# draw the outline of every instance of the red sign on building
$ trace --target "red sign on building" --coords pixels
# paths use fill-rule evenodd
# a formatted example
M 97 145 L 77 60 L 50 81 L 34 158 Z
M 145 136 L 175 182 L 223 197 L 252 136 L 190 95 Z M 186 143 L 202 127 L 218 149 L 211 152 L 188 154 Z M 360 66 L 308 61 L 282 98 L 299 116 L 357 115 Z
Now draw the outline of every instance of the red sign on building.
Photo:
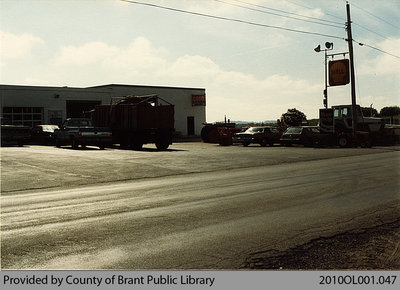
M 204 94 L 200 95 L 192 95 L 192 106 L 206 106 L 206 95 Z
M 349 83 L 350 81 L 349 60 L 347 59 L 341 59 L 343 60 L 329 61 L 329 86 L 336 86 L 345 85 Z

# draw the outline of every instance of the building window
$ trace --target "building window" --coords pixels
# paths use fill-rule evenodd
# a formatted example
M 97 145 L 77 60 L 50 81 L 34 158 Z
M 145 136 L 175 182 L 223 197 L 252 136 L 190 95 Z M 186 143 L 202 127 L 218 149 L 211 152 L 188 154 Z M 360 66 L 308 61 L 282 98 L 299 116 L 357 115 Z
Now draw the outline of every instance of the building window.
M 60 125 L 58 124 L 62 123 L 62 111 L 60 110 L 49 110 L 48 112 L 49 124 L 54 125 Z
M 33 126 L 43 124 L 43 111 L 44 111 L 43 107 L 3 107 L 3 118 L 2 122 L 5 124 L 21 125 L 33 127 Z

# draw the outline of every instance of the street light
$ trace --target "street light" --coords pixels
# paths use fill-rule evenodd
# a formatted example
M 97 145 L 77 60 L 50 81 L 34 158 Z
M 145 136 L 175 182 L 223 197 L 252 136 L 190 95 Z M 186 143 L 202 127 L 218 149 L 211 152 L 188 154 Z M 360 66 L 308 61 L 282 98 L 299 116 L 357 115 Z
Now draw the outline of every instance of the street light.
M 314 49 L 315 52 L 319 52 L 324 51 L 325 55 L 325 81 L 324 98 L 323 103 L 326 109 L 327 107 L 328 109 L 328 105 L 327 98 L 328 98 L 327 91 L 327 86 L 328 88 L 327 81 L 327 56 L 328 58 L 327 51 L 334 49 L 333 48 L 333 43 L 331 42 L 326 42 L 325 45 L 325 49 L 321 49 L 321 45 L 319 45 L 315 48 Z

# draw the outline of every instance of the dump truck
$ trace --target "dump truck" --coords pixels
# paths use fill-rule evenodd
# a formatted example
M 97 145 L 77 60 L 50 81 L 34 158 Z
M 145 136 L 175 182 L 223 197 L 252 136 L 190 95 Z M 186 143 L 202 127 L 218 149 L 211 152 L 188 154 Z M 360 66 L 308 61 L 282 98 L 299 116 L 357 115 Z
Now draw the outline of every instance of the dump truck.
M 397 138 L 396 136 L 397 132 L 394 128 L 385 127 L 384 119 L 372 117 L 364 117 L 361 109 L 359 105 L 356 105 L 357 127 L 355 137 L 353 133 L 352 112 L 352 105 L 338 105 L 328 109 L 320 109 L 320 116 L 319 120 L 321 133 L 330 135 L 331 145 L 338 145 L 341 147 L 348 147 L 353 146 L 370 147 L 371 145 L 386 144 L 391 145 L 388 143 L 396 142 Z
M 166 150 L 172 142 L 172 135 L 174 131 L 174 105 L 164 100 L 156 95 L 139 96 L 129 95 L 109 105 L 97 105 L 94 110 L 93 115 L 93 119 L 96 126 L 103 127 L 109 127 L 111 130 L 114 144 L 119 144 L 124 148 L 130 148 L 136 150 L 140 150 L 144 144 L 155 143 L 158 150 Z

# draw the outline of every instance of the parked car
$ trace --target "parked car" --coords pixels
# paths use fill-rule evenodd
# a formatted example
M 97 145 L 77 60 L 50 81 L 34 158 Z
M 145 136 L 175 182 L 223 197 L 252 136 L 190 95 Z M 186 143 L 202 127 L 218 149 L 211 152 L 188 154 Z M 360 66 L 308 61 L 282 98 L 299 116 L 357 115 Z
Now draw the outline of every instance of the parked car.
M 31 136 L 30 127 L 21 125 L 5 125 L 1 124 L 1 146 L 10 145 L 15 145 L 22 146 L 29 143 Z
M 280 140 L 281 144 L 283 144 L 287 146 L 291 146 L 293 144 L 300 144 L 306 146 L 320 146 L 326 144 L 328 140 L 329 136 L 328 134 L 322 134 L 318 126 L 302 126 L 298 127 L 289 127 L 283 134 Z
M 103 149 L 108 145 L 112 145 L 112 134 L 109 128 L 105 127 L 94 127 L 91 119 L 83 118 L 69 118 L 64 121 L 59 129 L 54 130 L 54 135 L 56 146 L 59 147 L 63 145 L 72 145 L 72 148 L 77 149 L 80 144 L 83 148 L 87 145 L 92 146 L 97 146 L 101 149 Z
M 268 143 L 271 147 L 274 144 L 279 142 L 281 136 L 281 132 L 277 128 L 270 126 L 262 126 L 258 127 L 249 127 L 246 131 L 234 134 L 233 139 L 233 143 L 242 143 L 244 147 L 250 144 L 259 144 L 262 146 L 266 146 Z
M 31 133 L 32 138 L 32 142 L 40 144 L 50 144 L 54 143 L 54 131 L 59 129 L 59 126 L 55 125 L 37 125 L 32 128 L 32 135 Z

